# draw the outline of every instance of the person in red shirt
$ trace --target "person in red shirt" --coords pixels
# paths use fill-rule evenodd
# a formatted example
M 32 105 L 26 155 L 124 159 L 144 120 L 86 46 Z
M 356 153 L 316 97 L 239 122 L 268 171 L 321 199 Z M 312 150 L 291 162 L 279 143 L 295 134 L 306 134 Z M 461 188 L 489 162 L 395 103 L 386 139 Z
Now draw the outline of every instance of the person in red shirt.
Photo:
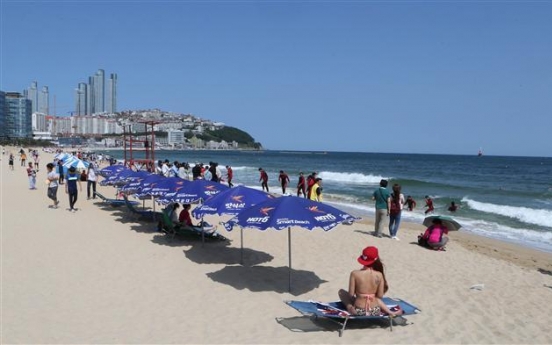
M 278 179 L 281 184 L 282 190 L 282 194 L 285 194 L 286 192 L 286 188 L 290 180 L 287 174 L 282 170 L 280 170 Z
M 228 165 L 226 165 L 227 173 L 227 177 L 228 185 L 229 187 L 233 187 L 232 178 L 233 180 L 233 172 L 232 168 Z
M 264 170 L 263 168 L 259 168 L 260 173 L 260 177 L 259 182 L 261 182 L 261 185 L 264 192 L 265 190 L 265 188 L 267 193 L 269 192 L 268 181 L 268 174 Z
M 427 210 L 425 210 L 425 214 L 427 214 L 433 212 L 434 210 L 433 200 L 428 196 L 426 194 L 425 199 L 426 205 L 423 207 L 427 207 Z
M 183 204 L 183 208 L 179 215 L 179 219 L 178 217 L 179 222 L 186 226 L 190 226 L 192 227 L 194 226 L 189 210 L 191 209 L 191 205 L 189 204 Z
M 306 183 L 305 178 L 302 171 L 299 174 L 299 178 L 297 186 L 297 194 L 298 198 L 301 194 L 306 198 L 307 197 L 306 190 Z
M 310 200 L 312 187 L 315 183 L 315 181 L 317 174 L 318 173 L 314 172 L 308 176 L 307 179 L 307 198 L 309 198 Z

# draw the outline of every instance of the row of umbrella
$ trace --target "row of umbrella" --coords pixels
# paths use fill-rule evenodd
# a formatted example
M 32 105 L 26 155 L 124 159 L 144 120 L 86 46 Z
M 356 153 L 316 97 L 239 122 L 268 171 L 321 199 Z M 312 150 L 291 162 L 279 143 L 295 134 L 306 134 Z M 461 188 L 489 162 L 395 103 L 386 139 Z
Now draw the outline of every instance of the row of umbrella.
M 235 216 L 223 224 L 227 231 L 232 231 L 235 226 L 239 226 L 241 230 L 241 260 L 243 265 L 243 228 L 251 228 L 262 230 L 272 229 L 279 230 L 288 229 L 289 277 L 289 288 L 291 292 L 291 227 L 298 227 L 310 230 L 318 228 L 328 231 L 342 223 L 357 220 L 358 218 L 327 204 L 299 197 L 291 196 L 276 197 L 265 192 L 244 186 L 228 187 L 219 183 L 205 180 L 188 181 L 178 178 L 165 177 L 151 174 L 139 174 L 121 166 L 111 166 L 98 172 L 106 178 L 102 183 L 118 186 L 122 192 L 133 193 L 139 198 L 156 197 L 158 203 L 164 204 L 171 203 L 191 203 L 202 201 L 200 205 L 193 210 L 192 214 L 198 219 L 210 214 Z

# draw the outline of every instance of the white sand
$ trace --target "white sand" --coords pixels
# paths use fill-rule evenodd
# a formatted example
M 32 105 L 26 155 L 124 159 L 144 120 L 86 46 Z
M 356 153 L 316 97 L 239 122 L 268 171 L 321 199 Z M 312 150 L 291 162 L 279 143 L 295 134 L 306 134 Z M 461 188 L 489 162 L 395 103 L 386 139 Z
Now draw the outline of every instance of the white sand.
M 292 229 L 293 291 L 288 293 L 288 263 L 287 232 L 246 230 L 244 234 L 245 266 L 240 265 L 240 231 L 221 232 L 233 240 L 230 244 L 184 240 L 168 241 L 162 234 L 154 232 L 155 224 L 137 222 L 129 218 L 124 208 L 118 209 L 102 206 L 98 200 L 86 200 L 85 184 L 77 202 L 79 211 L 73 214 L 65 210 L 69 200 L 61 187 L 58 193 L 62 208 L 55 210 L 47 207 L 51 202 L 46 198 L 45 167 L 39 173 L 37 191 L 28 190 L 27 176 L 16 160 L 16 171 L 8 171 L 7 155 L 2 157 L 1 172 L 2 343 L 128 343 L 145 344 L 175 343 L 298 344 L 433 343 L 552 343 L 552 329 L 548 312 L 552 297 L 552 255 L 460 233 L 452 235 L 446 252 L 429 251 L 413 244 L 422 226 L 404 223 L 399 234 L 401 241 L 369 236 L 371 219 L 349 226 L 340 226 L 329 232 Z M 326 322 L 313 322 L 282 302 L 288 299 L 334 301 L 339 288 L 346 288 L 350 270 L 359 267 L 355 259 L 366 245 L 377 245 L 386 268 L 390 289 L 387 296 L 402 298 L 418 306 L 423 312 L 406 318 L 410 324 L 392 329 L 355 323 L 339 338 L 334 326 Z M 114 190 L 110 187 L 98 187 L 105 196 L 114 196 Z M 485 284 L 483 291 L 469 290 L 473 284 Z M 41 164 L 45 165 L 50 155 L 43 154 Z M 218 217 L 207 217 L 208 222 L 217 223 Z

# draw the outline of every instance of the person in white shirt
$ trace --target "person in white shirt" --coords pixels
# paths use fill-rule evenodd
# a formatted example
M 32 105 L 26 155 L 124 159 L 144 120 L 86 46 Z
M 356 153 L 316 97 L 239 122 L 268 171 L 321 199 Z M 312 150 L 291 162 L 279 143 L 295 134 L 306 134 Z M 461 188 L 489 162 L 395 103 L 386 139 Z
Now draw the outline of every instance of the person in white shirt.
M 87 173 L 87 199 L 89 200 L 91 197 L 91 186 L 93 193 L 92 198 L 96 200 L 96 187 L 97 177 L 94 163 L 90 162 Z

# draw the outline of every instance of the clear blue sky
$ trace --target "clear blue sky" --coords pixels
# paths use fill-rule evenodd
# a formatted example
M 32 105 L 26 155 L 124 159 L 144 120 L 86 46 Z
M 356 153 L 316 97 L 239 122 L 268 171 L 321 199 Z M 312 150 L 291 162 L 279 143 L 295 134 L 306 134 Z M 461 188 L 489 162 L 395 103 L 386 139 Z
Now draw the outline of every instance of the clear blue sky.
M 74 88 L 99 69 L 118 74 L 118 110 L 153 108 L 196 115 L 245 130 L 268 149 L 339 151 L 475 154 L 480 147 L 489 155 L 552 156 L 552 2 L 460 2 L 278 1 L 264 2 L 242 1 L 43 1 L 3 0 L 1 4 L 1 91 L 22 91 L 35 80 L 42 86 L 49 86 L 52 105 L 55 94 L 58 116 L 74 110 Z

